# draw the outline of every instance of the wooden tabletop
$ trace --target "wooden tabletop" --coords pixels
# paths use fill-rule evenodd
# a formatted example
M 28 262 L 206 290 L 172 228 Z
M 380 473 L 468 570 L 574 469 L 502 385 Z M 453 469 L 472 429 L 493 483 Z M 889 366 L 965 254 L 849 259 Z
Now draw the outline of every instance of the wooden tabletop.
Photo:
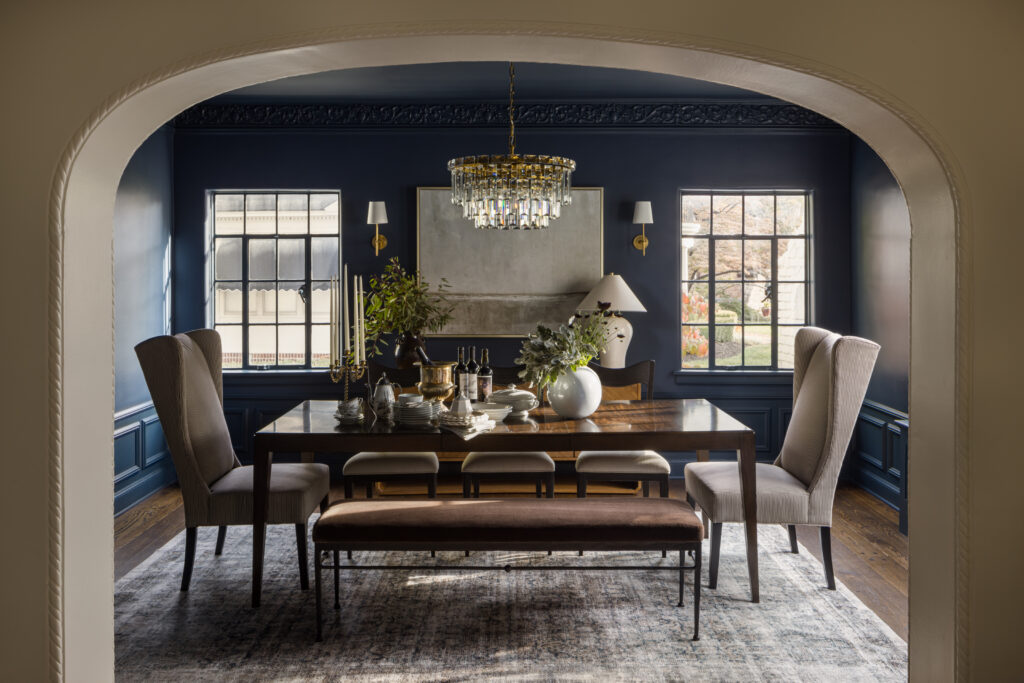
M 419 449 L 453 450 L 532 447 L 548 449 L 580 450 L 590 448 L 671 448 L 686 450 L 692 436 L 694 449 L 738 448 L 736 439 L 752 432 L 749 428 L 705 399 L 663 399 L 651 401 L 618 401 L 605 403 L 590 417 L 576 420 L 560 418 L 548 406 L 531 411 L 528 419 L 518 422 L 500 422 L 490 431 L 465 441 L 456 434 L 435 427 L 423 426 L 406 426 L 369 420 L 358 426 L 340 426 L 334 416 L 337 402 L 317 400 L 304 401 L 257 432 L 256 439 L 271 450 L 314 449 L 348 445 L 361 449 L 379 441 L 399 447 L 396 442 L 416 443 Z

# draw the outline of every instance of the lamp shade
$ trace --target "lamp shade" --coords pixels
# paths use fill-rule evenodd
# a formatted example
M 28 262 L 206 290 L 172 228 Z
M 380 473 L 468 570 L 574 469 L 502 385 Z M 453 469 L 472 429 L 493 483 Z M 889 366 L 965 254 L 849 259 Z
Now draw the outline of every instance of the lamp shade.
M 576 308 L 581 311 L 593 311 L 600 310 L 599 303 L 609 303 L 609 311 L 624 312 L 647 312 L 645 308 L 620 275 L 611 273 L 604 276 L 600 282 L 593 288 Z
M 367 224 L 375 225 L 388 223 L 385 202 L 383 201 L 370 201 L 368 207 Z
M 633 224 L 652 224 L 653 222 L 651 201 L 636 201 L 635 204 L 633 219 Z

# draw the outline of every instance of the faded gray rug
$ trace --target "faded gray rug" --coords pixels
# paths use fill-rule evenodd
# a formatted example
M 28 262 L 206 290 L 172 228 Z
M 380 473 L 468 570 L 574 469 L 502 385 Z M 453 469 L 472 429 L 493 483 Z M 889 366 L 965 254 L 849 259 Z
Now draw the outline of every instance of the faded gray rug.
M 325 641 L 314 643 L 314 592 L 300 592 L 292 526 L 269 528 L 262 608 L 250 608 L 251 529 L 230 527 L 223 556 L 213 556 L 216 529 L 201 529 L 190 592 L 179 593 L 185 534 L 180 535 L 115 584 L 116 670 L 118 680 L 214 680 L 218 681 L 297 680 L 463 681 L 468 680 L 754 680 L 859 681 L 906 680 L 907 645 L 840 583 L 837 591 L 826 590 L 821 565 L 806 551 L 791 555 L 783 527 L 760 527 L 761 604 L 750 604 L 741 526 L 725 525 L 718 590 L 706 589 L 709 543 L 705 545 L 700 642 L 692 642 L 692 574 L 687 575 L 686 607 L 678 609 L 676 572 L 468 572 L 376 571 L 342 572 L 341 611 L 334 611 L 329 571 L 325 571 Z M 588 553 L 583 559 L 569 553 L 475 553 L 468 560 L 457 553 L 439 553 L 439 563 L 661 564 L 660 553 Z M 356 553 L 356 563 L 428 564 L 428 553 Z

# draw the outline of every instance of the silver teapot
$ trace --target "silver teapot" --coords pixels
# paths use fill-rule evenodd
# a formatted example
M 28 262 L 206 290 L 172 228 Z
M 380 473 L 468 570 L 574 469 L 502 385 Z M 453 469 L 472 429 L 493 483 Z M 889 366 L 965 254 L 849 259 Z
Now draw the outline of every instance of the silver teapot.
M 381 377 L 376 384 L 370 402 L 370 407 L 379 420 L 390 423 L 394 421 L 395 385 L 388 381 L 386 374 L 382 373 Z

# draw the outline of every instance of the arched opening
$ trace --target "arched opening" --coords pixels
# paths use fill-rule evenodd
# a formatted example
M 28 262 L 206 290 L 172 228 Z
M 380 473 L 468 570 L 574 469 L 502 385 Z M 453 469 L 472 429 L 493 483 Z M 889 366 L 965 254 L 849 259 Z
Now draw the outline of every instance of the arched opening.
M 272 51 L 199 63 L 187 70 L 153 77 L 91 120 L 65 156 L 54 196 L 52 228 L 63 248 L 52 254 L 55 273 L 63 273 L 52 298 L 61 320 L 54 330 L 53 354 L 59 368 L 52 390 L 56 425 L 62 425 L 53 443 L 60 488 L 52 514 L 60 521 L 52 541 L 58 545 L 62 593 L 54 617 L 63 633 L 64 669 L 84 678 L 109 677 L 112 665 L 111 468 L 96 468 L 94 453 L 111 453 L 112 378 L 111 242 L 113 199 L 119 177 L 131 155 L 151 131 L 187 106 L 231 89 L 276 78 L 338 68 L 463 59 L 544 61 L 653 71 L 729 84 L 769 94 L 805 106 L 837 121 L 869 143 L 885 160 L 905 191 L 913 227 L 912 264 L 929 264 L 912 270 L 911 410 L 915 421 L 911 450 L 927 455 L 927 466 L 914 469 L 911 557 L 929 560 L 911 564 L 911 660 L 917 676 L 953 671 L 957 519 L 947 500 L 959 500 L 956 478 L 957 399 L 956 254 L 955 192 L 943 163 L 912 121 L 836 78 L 819 76 L 749 58 L 678 47 L 566 37 L 466 35 L 364 39 Z

